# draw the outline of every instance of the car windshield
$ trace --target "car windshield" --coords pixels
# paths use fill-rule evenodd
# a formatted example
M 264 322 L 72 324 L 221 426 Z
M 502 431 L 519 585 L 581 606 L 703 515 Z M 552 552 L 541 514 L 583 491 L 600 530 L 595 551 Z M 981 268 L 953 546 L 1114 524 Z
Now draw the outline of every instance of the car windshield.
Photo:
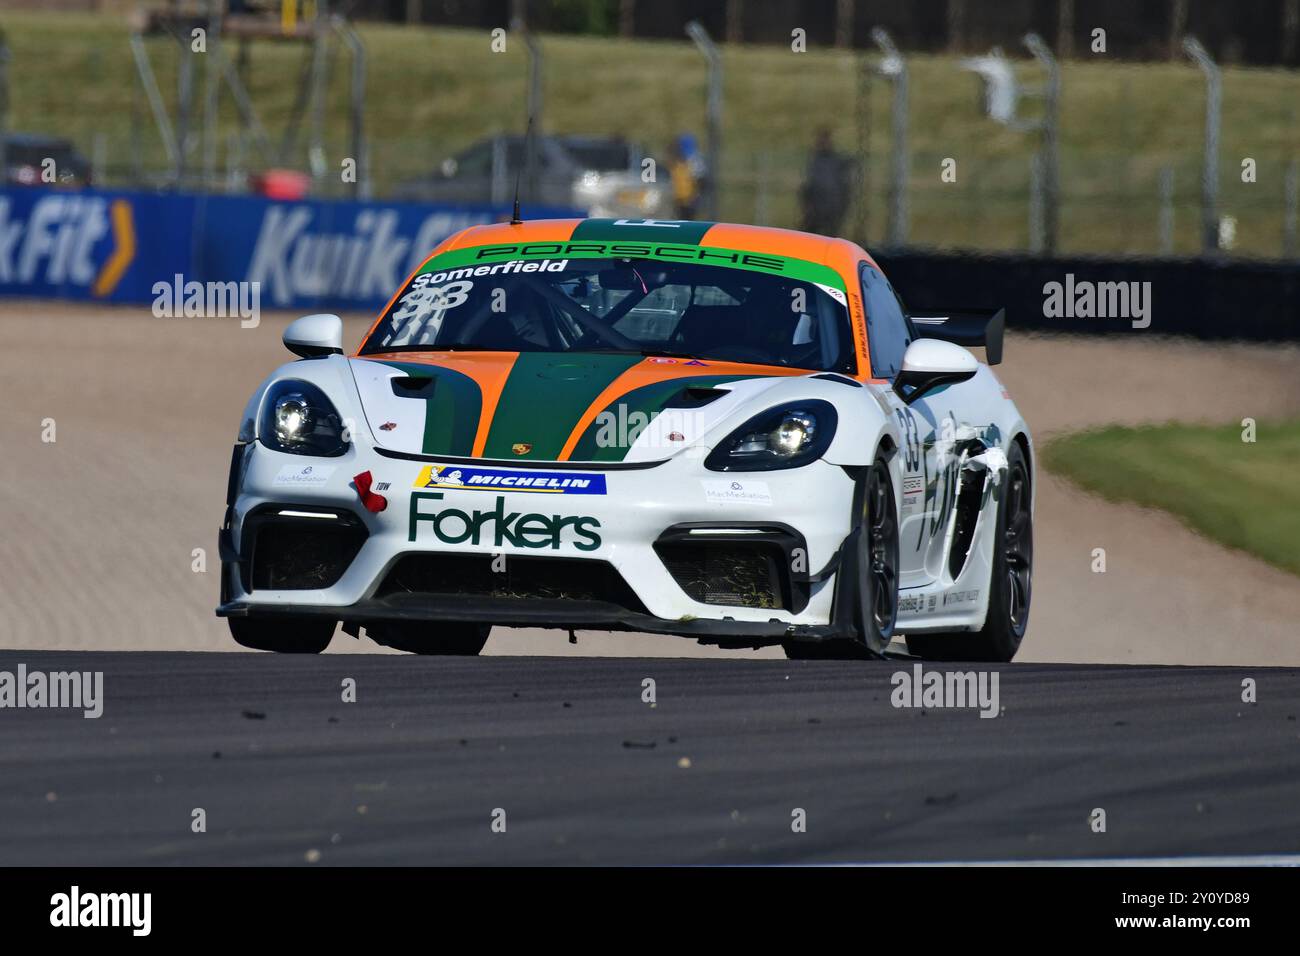
M 538 352 L 611 352 L 784 366 L 821 371 L 856 372 L 849 319 L 843 289 L 818 281 L 736 267 L 636 258 L 515 258 L 489 265 L 440 266 L 441 256 L 427 265 L 393 302 L 362 347 L 362 355 L 400 351 L 472 350 Z M 798 260 L 752 256 L 788 266 Z M 828 274 L 828 268 L 801 264 Z

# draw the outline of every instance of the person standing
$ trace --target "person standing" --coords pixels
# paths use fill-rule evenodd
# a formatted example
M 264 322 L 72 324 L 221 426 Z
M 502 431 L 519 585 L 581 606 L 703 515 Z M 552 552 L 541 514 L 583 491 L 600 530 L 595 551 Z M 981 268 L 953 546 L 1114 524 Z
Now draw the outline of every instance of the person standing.
M 669 166 L 675 210 L 675 218 L 679 220 L 692 220 L 696 216 L 704 175 L 704 168 L 694 136 L 684 132 L 676 138 L 672 147 Z
M 805 231 L 822 235 L 837 236 L 850 199 L 850 164 L 848 159 L 835 151 L 830 130 L 823 127 L 817 132 L 812 153 L 800 193 L 803 216 L 801 228 Z

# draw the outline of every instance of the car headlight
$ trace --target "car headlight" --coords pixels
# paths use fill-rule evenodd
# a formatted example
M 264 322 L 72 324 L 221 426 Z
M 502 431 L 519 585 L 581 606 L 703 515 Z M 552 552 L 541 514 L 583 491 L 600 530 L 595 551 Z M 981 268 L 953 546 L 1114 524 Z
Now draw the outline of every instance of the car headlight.
M 268 448 L 287 453 L 329 457 L 342 456 L 348 447 L 343 424 L 335 408 L 321 389 L 311 383 L 299 380 L 285 380 L 276 383 L 269 388 L 263 401 L 258 433 L 259 440 Z
M 798 467 L 818 459 L 827 449 L 834 435 L 837 419 L 834 407 L 824 400 L 810 400 L 771 409 L 750 419 L 715 447 L 705 461 L 706 468 L 716 471 L 741 471 L 770 470 Z

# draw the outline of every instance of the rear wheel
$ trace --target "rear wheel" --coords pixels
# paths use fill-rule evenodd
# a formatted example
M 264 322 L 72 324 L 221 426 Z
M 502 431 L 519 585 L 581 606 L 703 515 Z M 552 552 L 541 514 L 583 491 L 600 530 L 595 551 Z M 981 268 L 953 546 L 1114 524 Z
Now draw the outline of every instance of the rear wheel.
M 850 590 L 847 605 L 852 608 L 858 639 L 842 638 L 812 642 L 785 641 L 783 647 L 789 659 L 863 659 L 882 656 L 893 634 L 898 604 L 899 536 L 895 500 L 887 462 L 883 456 L 878 456 L 866 476 L 862 504 L 863 510 L 852 538 L 852 545 L 841 558 L 841 574 Z
M 491 625 L 459 622 L 385 622 L 366 626 L 367 635 L 377 643 L 398 650 L 421 655 L 448 656 L 478 656 L 485 645 L 491 630 Z
M 1027 463 L 1018 443 L 1013 442 L 1008 455 L 1008 464 L 997 512 L 997 536 L 995 541 L 988 610 L 984 625 L 980 631 L 908 636 L 908 652 L 932 660 L 1008 662 L 1014 657 L 1026 632 L 1031 597 L 1033 542 L 1030 481 Z
M 319 654 L 327 648 L 332 638 L 337 622 L 312 618 L 274 617 L 229 617 L 228 622 L 231 635 L 238 644 L 252 649 L 295 654 Z

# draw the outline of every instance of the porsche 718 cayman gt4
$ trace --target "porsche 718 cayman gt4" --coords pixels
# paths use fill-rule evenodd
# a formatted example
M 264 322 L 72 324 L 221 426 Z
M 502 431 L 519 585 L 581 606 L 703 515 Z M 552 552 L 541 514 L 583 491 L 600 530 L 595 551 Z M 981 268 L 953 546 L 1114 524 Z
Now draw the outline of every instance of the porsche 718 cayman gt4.
M 990 366 L 1002 358 L 1002 315 L 946 314 L 910 317 L 872 257 L 848 241 L 777 229 L 688 221 L 566 219 L 472 227 L 444 241 L 395 295 L 353 354 L 344 354 L 338 317 L 313 314 L 290 324 L 283 341 L 300 358 L 277 369 L 255 390 L 243 415 L 231 465 L 222 546 L 221 614 L 243 646 L 281 651 L 321 652 L 337 629 L 419 654 L 476 654 L 493 625 L 656 632 L 730 646 L 782 645 L 791 657 L 867 656 L 902 650 L 928 658 L 1010 660 L 1024 636 L 1030 603 L 1034 458 L 1028 427 Z M 984 363 L 964 346 L 983 347 Z

